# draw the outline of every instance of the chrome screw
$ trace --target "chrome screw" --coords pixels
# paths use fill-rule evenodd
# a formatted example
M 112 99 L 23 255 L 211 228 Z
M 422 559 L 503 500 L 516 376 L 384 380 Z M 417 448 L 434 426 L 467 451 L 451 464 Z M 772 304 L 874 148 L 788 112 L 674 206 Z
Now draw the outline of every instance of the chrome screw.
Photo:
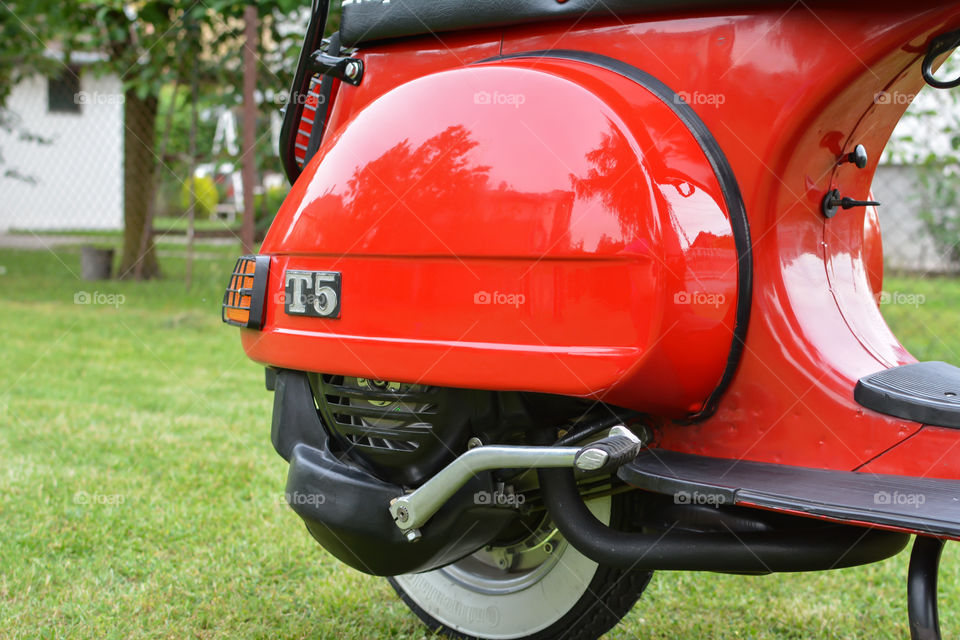
M 345 68 L 345 74 L 348 78 L 352 79 L 356 79 L 358 75 L 360 70 L 360 65 L 356 62 L 352 61 L 348 62 Z

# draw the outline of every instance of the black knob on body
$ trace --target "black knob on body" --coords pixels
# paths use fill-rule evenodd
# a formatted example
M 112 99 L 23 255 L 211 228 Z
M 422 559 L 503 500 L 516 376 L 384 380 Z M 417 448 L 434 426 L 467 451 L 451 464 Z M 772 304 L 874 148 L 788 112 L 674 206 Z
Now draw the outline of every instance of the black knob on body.
M 866 149 L 862 144 L 858 144 L 853 151 L 842 158 L 840 164 L 850 163 L 855 165 L 860 169 L 865 169 L 869 161 L 869 157 Z

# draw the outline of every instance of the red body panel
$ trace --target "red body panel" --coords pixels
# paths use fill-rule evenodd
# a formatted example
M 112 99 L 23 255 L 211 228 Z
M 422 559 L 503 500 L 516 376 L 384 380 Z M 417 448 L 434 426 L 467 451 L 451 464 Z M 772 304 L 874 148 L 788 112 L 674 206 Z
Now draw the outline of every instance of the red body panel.
M 433 74 L 402 85 L 371 103 L 340 130 L 312 162 L 279 213 L 261 251 L 278 256 L 272 270 L 280 275 L 286 268 L 342 271 L 344 286 L 342 315 L 339 319 L 291 318 L 274 310 L 250 355 L 293 369 L 324 367 L 326 372 L 450 386 L 596 396 L 617 405 L 641 405 L 656 413 L 680 416 L 698 409 L 724 373 L 737 298 L 737 254 L 718 182 L 697 141 L 669 107 L 643 87 L 612 72 L 586 68 L 582 63 L 516 60 Z M 416 115 L 398 128 L 397 112 Z
M 257 361 L 283 367 L 457 387 L 526 390 L 595 397 L 660 416 L 659 446 L 706 455 L 836 469 L 868 469 L 900 474 L 897 444 L 926 456 L 930 477 L 960 477 L 960 454 L 932 464 L 951 432 L 868 412 L 853 401 L 854 384 L 863 375 L 913 360 L 887 328 L 874 301 L 883 281 L 876 212 L 853 209 L 826 221 L 820 211 L 821 198 L 833 187 L 854 198 L 866 198 L 881 151 L 907 103 L 873 99 L 878 93 L 916 93 L 923 84 L 918 65 L 930 37 L 960 25 L 960 8 L 944 3 L 925 7 L 873 6 L 898 16 L 877 21 L 859 7 L 775 10 L 703 18 L 676 16 L 627 24 L 614 20 L 590 20 L 559 30 L 556 24 L 401 42 L 360 51 L 368 70 L 360 87 L 341 87 L 322 148 L 298 180 L 261 249 L 273 257 L 264 332 L 243 331 L 244 348 Z M 618 75 L 580 63 L 522 59 L 471 65 L 492 55 L 566 48 L 603 54 L 641 68 L 684 95 L 721 144 L 743 192 L 753 240 L 754 294 L 744 356 L 716 414 L 695 426 L 670 421 L 699 408 L 720 379 L 731 344 L 738 267 L 729 221 L 716 180 L 694 139 L 669 108 L 638 85 Z M 288 317 L 280 302 L 282 270 L 288 267 L 343 272 L 342 318 L 336 320 Z M 872 161 L 863 172 L 836 160 L 858 143 L 867 146 Z M 473 304 L 481 292 L 523 296 L 522 304 Z M 706 293 L 704 305 L 683 303 Z
M 957 430 L 953 429 L 929 426 L 925 426 L 910 438 L 862 467 L 860 471 L 867 473 L 902 475 L 933 478 L 960 479 L 960 465 L 957 461 L 960 456 L 960 440 Z

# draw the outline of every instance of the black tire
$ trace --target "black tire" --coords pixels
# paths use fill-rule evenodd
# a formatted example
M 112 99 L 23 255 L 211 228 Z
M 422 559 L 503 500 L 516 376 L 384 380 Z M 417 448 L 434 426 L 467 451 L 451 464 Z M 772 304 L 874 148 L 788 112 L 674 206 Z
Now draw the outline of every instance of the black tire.
M 584 571 L 593 571 L 583 593 L 574 601 L 569 593 L 548 615 L 557 616 L 547 627 L 525 629 L 527 620 L 501 620 L 498 612 L 510 608 L 507 601 L 501 598 L 524 598 L 531 603 L 544 600 L 541 590 L 553 594 L 553 590 L 529 587 L 511 594 L 470 593 L 459 583 L 455 589 L 448 589 L 450 576 L 443 573 L 447 568 L 422 574 L 387 579 L 403 601 L 427 627 L 448 637 L 475 640 L 509 639 L 518 640 L 595 640 L 614 627 L 632 608 L 651 580 L 653 572 L 630 571 L 595 565 L 564 542 L 563 558 L 556 560 L 541 580 L 547 580 L 552 571 L 562 572 L 552 580 L 562 580 L 573 570 L 580 572 L 580 582 L 586 582 Z M 608 498 L 610 526 L 619 527 L 627 519 L 634 506 L 633 496 L 629 493 Z M 567 553 L 576 561 L 564 562 Z M 495 605 L 484 607 L 484 603 L 500 603 Z M 520 612 L 529 611 L 521 606 Z M 434 609 L 432 614 L 426 607 Z

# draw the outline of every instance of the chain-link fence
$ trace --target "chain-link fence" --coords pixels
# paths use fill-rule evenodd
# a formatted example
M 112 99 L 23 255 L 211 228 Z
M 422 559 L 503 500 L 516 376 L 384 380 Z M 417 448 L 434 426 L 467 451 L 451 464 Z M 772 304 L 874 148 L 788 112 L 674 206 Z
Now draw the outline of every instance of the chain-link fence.
M 125 227 L 125 208 L 144 212 L 153 198 L 154 230 L 169 241 L 185 234 L 187 213 L 193 209 L 198 239 L 238 239 L 243 209 L 243 188 L 240 171 L 243 156 L 239 144 L 239 107 L 218 104 L 216 95 L 200 94 L 196 111 L 191 106 L 191 86 L 165 86 L 158 98 L 144 99 L 125 91 L 118 75 L 97 76 L 80 66 L 65 66 L 57 76 L 31 76 L 13 87 L 0 112 L 0 232 L 98 232 L 106 236 L 119 234 Z M 280 175 L 276 147 L 279 130 L 279 106 L 264 104 L 257 130 L 255 208 L 258 229 L 262 234 L 286 193 L 286 180 Z M 191 189 L 190 173 L 196 176 Z
M 883 204 L 880 208 L 880 218 L 884 247 L 884 259 L 887 270 L 896 273 L 951 275 L 957 268 L 952 258 L 952 254 L 936 241 L 935 232 L 930 221 L 925 219 L 925 212 L 929 212 L 933 205 L 927 196 L 928 189 L 922 178 L 925 168 L 912 165 L 881 165 L 876 174 L 873 188 L 874 196 Z

